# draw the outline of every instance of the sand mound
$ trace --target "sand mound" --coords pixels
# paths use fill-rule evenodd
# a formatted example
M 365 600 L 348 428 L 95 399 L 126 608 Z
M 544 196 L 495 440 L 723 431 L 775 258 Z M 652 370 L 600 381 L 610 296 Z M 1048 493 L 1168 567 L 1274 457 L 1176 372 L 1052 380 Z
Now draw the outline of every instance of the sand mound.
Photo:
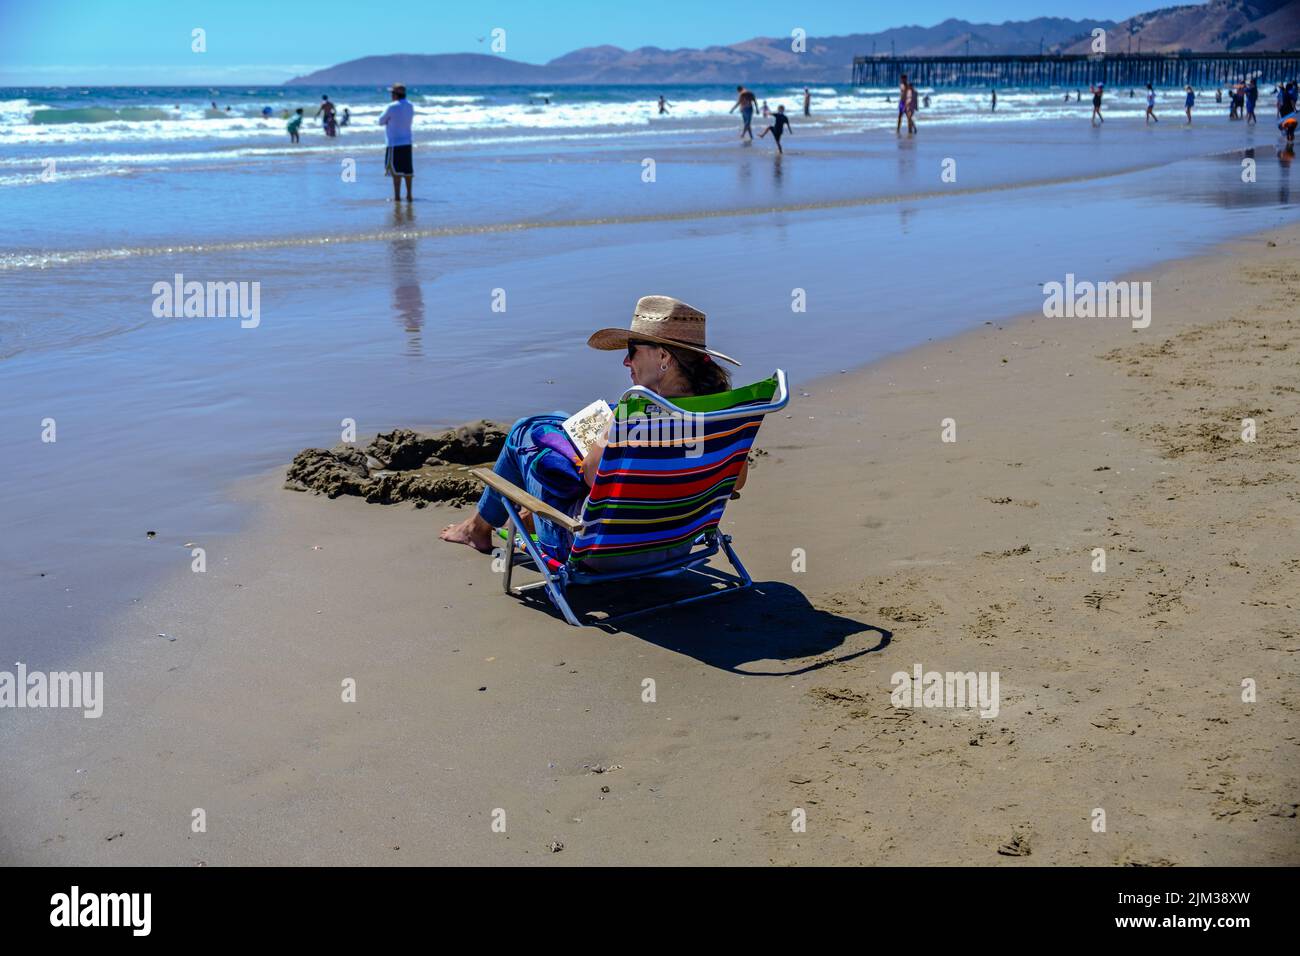
M 465 472 L 469 466 L 492 465 L 504 444 L 507 428 L 499 423 L 483 420 L 428 435 L 404 428 L 376 436 L 364 449 L 350 444 L 340 444 L 331 449 L 310 448 L 297 453 L 288 469 L 284 487 L 289 490 L 318 493 L 331 498 L 347 495 L 363 497 L 367 502 L 386 504 L 410 501 L 420 508 L 431 502 L 471 503 L 479 497 L 482 486 Z

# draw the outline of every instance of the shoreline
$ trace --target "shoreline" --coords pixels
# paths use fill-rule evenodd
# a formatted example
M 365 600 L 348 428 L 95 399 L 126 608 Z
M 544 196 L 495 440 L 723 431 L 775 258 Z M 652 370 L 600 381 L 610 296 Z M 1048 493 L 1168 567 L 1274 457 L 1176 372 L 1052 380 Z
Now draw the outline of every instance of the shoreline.
M 1287 566 L 1285 533 L 1259 531 L 1257 511 L 1288 527 L 1269 489 L 1295 495 L 1294 461 L 1256 458 L 1229 476 L 1194 422 L 1145 420 L 1124 405 L 1149 377 L 1162 390 L 1146 397 L 1177 417 L 1247 386 L 1242 368 L 1215 366 L 1215 350 L 1232 347 L 1233 321 L 1267 321 L 1270 361 L 1299 346 L 1295 320 L 1180 316 L 1178 308 L 1236 310 L 1229 293 L 1278 314 L 1264 281 L 1296 294 L 1286 273 L 1247 284 L 1236 272 L 1296 260 L 1300 226 L 1253 235 L 1148 271 L 1158 297 L 1153 327 L 1136 334 L 1123 319 L 1055 320 L 1023 315 L 895 353 L 854 371 L 794 384 L 789 416 L 765 423 L 755 446 L 765 451 L 725 522 L 760 589 L 711 603 L 691 636 L 662 622 L 633 622 L 617 637 L 575 628 L 504 596 L 484 561 L 435 540 L 447 509 L 387 509 L 278 491 L 284 468 L 239 486 L 259 506 L 204 576 L 180 572 L 113 624 L 105 719 L 79 722 L 47 715 L 56 748 L 14 736 L 13 764 L 44 752 L 51 779 L 4 784 L 0 850 L 16 862 L 148 863 L 667 862 L 1008 862 L 1005 845 L 1037 864 L 1297 862 L 1296 822 L 1284 813 L 1297 768 L 1285 687 L 1295 668 L 1266 647 L 1234 648 L 1247 659 L 1228 662 L 1226 643 L 1250 620 L 1278 647 L 1297 637 L 1276 615 L 1293 610 L 1300 560 Z M 1004 706 L 988 729 L 973 716 L 891 710 L 887 676 L 916 662 L 937 668 L 1000 671 Z M 1233 557 L 1183 555 L 1201 529 L 1234 520 L 1257 532 L 1259 542 Z M 1262 717 L 1242 717 L 1222 704 L 1228 664 L 1259 677 Z M 1295 391 L 1243 396 L 1278 449 Z M 1230 598 L 1255 559 L 1278 604 L 1242 612 Z M 1087 554 L 1099 541 L 1116 553 L 1115 576 L 1140 566 L 1142 581 L 1087 574 Z M 1160 677 L 1138 702 L 1106 655 Z M 1109 802 L 1116 841 L 1088 831 L 1088 812 Z M 187 832 L 190 807 L 222 807 L 206 836 Z M 1202 716 L 1197 741 L 1180 740 L 1178 708 Z M 340 674 L 357 679 L 359 704 L 338 702 Z M 519 823 L 497 836 L 487 823 L 498 806 Z M 1170 749 L 1196 763 L 1219 753 L 1203 773 L 1165 760 Z M 808 834 L 790 834 L 789 810 L 808 807 Z M 1275 778 L 1264 777 L 1252 733 L 1270 748 Z M 939 420 L 957 418 L 958 443 L 938 443 Z M 115 717 L 112 686 L 126 687 L 131 712 Z M 641 680 L 656 678 L 660 703 L 642 704 Z M 1204 510 L 1223 488 L 1256 489 Z M 791 573 L 790 552 L 805 549 L 808 571 Z M 1226 627 L 1226 635 L 1199 634 L 1204 619 Z M 845 458 L 863 453 L 869 481 Z M 1193 695 L 1173 706 L 1151 694 Z M 1089 788 L 1111 771 L 1108 794 Z

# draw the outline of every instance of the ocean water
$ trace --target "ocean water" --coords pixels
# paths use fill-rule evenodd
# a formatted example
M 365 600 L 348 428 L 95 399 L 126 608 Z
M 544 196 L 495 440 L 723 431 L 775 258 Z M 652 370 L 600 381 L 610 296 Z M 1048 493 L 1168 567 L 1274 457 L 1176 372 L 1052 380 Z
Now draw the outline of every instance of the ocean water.
M 216 561 L 248 516 L 228 495 L 233 481 L 283 467 L 301 447 L 336 445 L 343 418 L 355 418 L 360 437 L 401 425 L 435 427 L 482 416 L 503 419 L 617 396 L 628 383 L 618 356 L 584 347 L 592 329 L 625 324 L 639 295 L 671 293 L 708 311 L 711 340 L 745 362 L 741 382 L 783 366 L 796 384 L 989 321 L 1041 308 L 1041 285 L 1067 274 L 1103 280 L 1207 249 L 1221 240 L 1296 220 L 1293 162 L 1267 118 L 1249 128 L 1208 106 L 1189 129 L 1166 92 L 1158 127 L 1143 125 L 1141 100 L 1115 96 L 1104 128 L 1088 125 L 1089 102 L 1064 104 L 1062 92 L 1000 91 L 996 116 L 979 93 L 937 91 L 915 137 L 896 137 L 886 91 L 815 88 L 812 118 L 799 116 L 794 87 L 756 90 L 796 114 L 781 158 L 769 139 L 742 146 L 727 87 L 664 88 L 674 113 L 661 120 L 651 110 L 658 88 L 412 90 L 418 113 L 416 202 L 395 204 L 380 168 L 382 90 L 0 90 L 0 437 L 11 451 L 0 512 L 0 591 L 9 613 L 0 628 L 0 651 L 35 668 L 61 665 L 95 640 L 99 623 L 202 542 Z M 184 281 L 257 283 L 259 322 L 159 314 L 157 287 Z M 312 104 L 324 91 L 352 110 L 355 125 L 330 142 L 313 126 L 291 147 L 280 120 L 262 121 L 260 110 Z M 791 312 L 793 290 L 804 290 L 807 312 Z M 57 442 L 41 442 L 46 420 L 57 422 Z
M 288 146 L 285 121 L 297 107 L 306 110 L 301 151 L 347 153 L 353 139 L 371 143 L 381 136 L 374 122 L 390 99 L 381 88 L 369 87 L 71 88 L 0 88 L 0 186 L 41 184 L 42 160 L 55 159 L 64 177 L 120 176 L 179 166 L 276 160 Z M 736 98 L 732 86 L 569 86 L 546 89 L 511 87 L 411 88 L 410 99 L 417 108 L 416 135 L 423 148 L 435 151 L 487 145 L 531 145 L 541 148 L 578 139 L 654 140 L 725 131 L 733 125 L 727 111 Z M 897 90 L 840 86 L 813 86 L 813 115 L 802 117 L 802 87 L 780 84 L 753 88 L 774 112 L 782 103 L 799 125 L 823 133 L 850 133 L 894 126 Z M 1064 99 L 1067 90 L 999 90 L 998 111 L 991 112 L 988 91 L 921 90 L 932 96 L 931 105 L 919 111 L 924 122 L 986 123 L 1023 122 L 1086 117 L 1090 106 L 1086 89 L 1082 103 Z M 336 141 L 327 139 L 315 115 L 322 93 L 351 112 L 351 124 Z M 1107 98 L 1106 108 L 1118 116 L 1143 114 L 1144 98 L 1123 91 Z M 1181 110 L 1182 90 L 1159 91 L 1161 109 Z M 667 115 L 658 115 L 656 101 L 661 93 L 672 104 Z

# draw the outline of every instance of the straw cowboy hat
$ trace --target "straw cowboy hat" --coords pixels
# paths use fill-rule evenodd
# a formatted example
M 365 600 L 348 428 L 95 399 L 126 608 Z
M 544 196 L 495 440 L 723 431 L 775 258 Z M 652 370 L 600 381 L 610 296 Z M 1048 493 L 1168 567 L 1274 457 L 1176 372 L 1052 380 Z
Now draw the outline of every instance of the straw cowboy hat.
M 650 295 L 638 300 L 629 329 L 608 328 L 599 330 L 590 336 L 587 344 L 595 349 L 612 351 L 625 348 L 631 340 L 657 343 L 685 349 L 723 360 L 740 367 L 740 361 L 706 346 L 706 314 L 670 296 Z

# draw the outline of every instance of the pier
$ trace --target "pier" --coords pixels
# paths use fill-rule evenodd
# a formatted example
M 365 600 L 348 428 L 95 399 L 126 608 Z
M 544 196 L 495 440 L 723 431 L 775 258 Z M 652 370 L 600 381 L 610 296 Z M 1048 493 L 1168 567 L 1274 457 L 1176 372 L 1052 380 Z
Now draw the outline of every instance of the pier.
M 1114 87 L 1141 87 L 1149 83 L 1158 88 L 1191 86 L 1201 88 L 1226 86 L 1256 76 L 1261 86 L 1300 78 L 1300 51 L 1248 53 L 1140 53 L 1003 56 L 857 56 L 853 62 L 853 85 L 892 88 L 904 72 L 915 85 L 928 87 L 1085 88 L 1099 82 Z

